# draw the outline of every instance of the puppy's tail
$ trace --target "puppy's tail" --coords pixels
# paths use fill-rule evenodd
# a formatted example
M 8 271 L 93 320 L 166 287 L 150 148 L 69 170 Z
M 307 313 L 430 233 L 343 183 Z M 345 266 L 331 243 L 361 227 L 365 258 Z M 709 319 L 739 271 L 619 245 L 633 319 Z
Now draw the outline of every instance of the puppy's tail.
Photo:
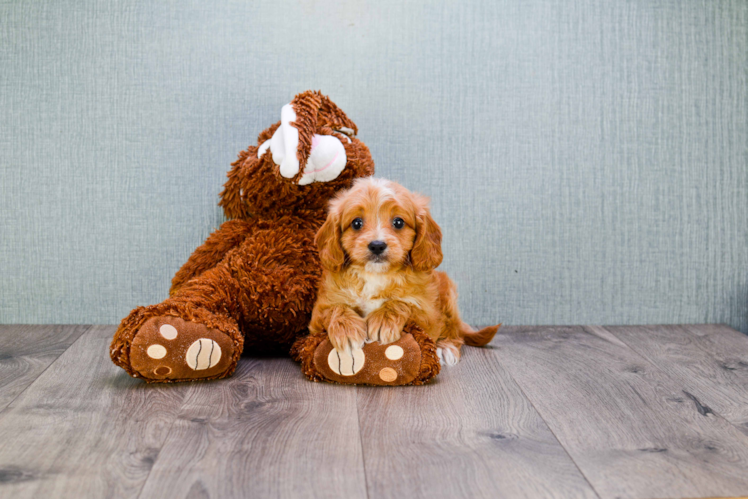
M 462 322 L 460 330 L 464 340 L 465 344 L 472 346 L 483 346 L 491 342 L 501 325 L 489 326 L 477 331 L 467 324 Z

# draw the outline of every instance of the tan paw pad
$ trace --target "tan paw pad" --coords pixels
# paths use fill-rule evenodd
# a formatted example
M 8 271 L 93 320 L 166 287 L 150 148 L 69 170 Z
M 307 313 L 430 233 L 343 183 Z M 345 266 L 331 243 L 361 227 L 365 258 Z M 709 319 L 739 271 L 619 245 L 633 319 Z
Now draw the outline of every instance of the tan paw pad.
M 167 351 L 165 347 L 159 344 L 153 344 L 147 348 L 147 353 L 150 358 L 155 359 L 161 359 L 165 357 L 167 353 Z
M 384 367 L 379 373 L 379 378 L 385 382 L 394 382 L 397 378 L 397 373 L 394 369 L 389 367 Z
M 194 370 L 205 370 L 217 365 L 221 358 L 221 349 L 217 342 L 206 338 L 202 338 L 192 343 L 187 351 L 185 358 L 188 366 Z
M 173 340 L 177 337 L 178 333 L 177 329 L 173 325 L 165 324 L 160 327 L 159 331 L 162 337 L 168 340 Z
M 365 363 L 365 356 L 363 351 L 361 348 L 352 350 L 352 352 L 346 351 L 341 353 L 335 349 L 331 350 L 328 356 L 328 364 L 331 370 L 338 375 L 351 376 L 359 372 L 363 367 Z
M 404 352 L 403 348 L 397 345 L 390 345 L 385 351 L 385 355 L 387 359 L 392 360 L 397 360 L 403 357 Z

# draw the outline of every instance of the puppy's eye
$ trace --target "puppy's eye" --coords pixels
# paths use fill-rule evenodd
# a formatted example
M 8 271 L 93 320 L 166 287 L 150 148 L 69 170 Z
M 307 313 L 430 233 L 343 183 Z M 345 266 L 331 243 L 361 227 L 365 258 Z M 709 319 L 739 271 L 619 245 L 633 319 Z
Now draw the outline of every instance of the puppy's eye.
M 397 217 L 393 219 L 392 223 L 395 229 L 401 229 L 404 227 L 405 223 L 403 219 L 398 217 Z
M 364 222 L 362 218 L 356 218 L 351 222 L 351 227 L 355 230 L 360 230 L 363 226 Z

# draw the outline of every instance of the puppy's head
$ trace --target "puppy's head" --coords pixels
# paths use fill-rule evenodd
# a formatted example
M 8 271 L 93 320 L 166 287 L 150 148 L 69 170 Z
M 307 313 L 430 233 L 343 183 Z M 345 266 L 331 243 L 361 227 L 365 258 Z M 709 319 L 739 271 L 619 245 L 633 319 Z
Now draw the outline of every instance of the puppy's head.
M 330 204 L 327 220 L 319 231 L 316 240 L 322 263 L 326 268 L 338 272 L 348 265 L 359 267 L 371 272 L 385 272 L 411 266 L 415 271 L 424 271 L 436 268 L 442 262 L 441 239 L 441 230 L 430 215 L 427 198 L 412 192 L 393 182 L 382 179 L 364 178 L 356 181 L 352 188 L 339 194 Z

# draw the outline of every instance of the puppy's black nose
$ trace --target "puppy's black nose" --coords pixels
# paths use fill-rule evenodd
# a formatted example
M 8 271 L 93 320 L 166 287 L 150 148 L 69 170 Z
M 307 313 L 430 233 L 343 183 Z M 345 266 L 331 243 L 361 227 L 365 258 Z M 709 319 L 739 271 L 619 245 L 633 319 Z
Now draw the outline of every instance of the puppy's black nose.
M 376 255 L 379 255 L 383 253 L 387 247 L 387 244 L 382 241 L 376 240 L 369 243 L 368 247 L 371 252 Z

